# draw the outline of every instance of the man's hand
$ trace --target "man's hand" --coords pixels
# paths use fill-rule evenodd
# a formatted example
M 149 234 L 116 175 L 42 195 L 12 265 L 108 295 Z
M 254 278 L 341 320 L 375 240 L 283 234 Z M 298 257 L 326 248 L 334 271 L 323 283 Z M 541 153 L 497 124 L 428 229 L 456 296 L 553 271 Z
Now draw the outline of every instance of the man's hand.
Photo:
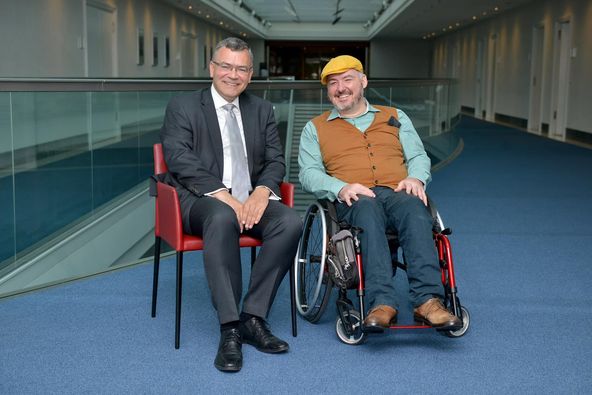
M 362 185 L 357 183 L 348 184 L 342 188 L 339 192 L 338 197 L 341 201 L 345 201 L 348 206 L 350 206 L 353 204 L 352 200 L 356 201 L 359 199 L 357 195 L 363 195 L 374 198 L 375 196 L 374 192 L 370 189 Z
M 237 220 L 240 226 L 240 231 L 242 234 L 243 228 L 244 230 L 244 225 L 241 219 L 243 214 L 244 208 L 242 203 L 234 197 L 226 190 L 222 190 L 212 195 L 211 196 L 227 204 L 234 210 L 237 217 Z
M 427 196 L 425 192 L 424 185 L 421 181 L 415 178 L 408 177 L 399 182 L 397 188 L 393 191 L 399 192 L 404 190 L 407 194 L 411 194 L 418 197 L 424 204 L 426 206 L 428 205 L 427 200 Z
M 239 221 L 244 229 L 248 230 L 252 229 L 254 225 L 258 224 L 269 202 L 270 191 L 264 187 L 255 188 L 255 189 L 244 203 L 242 209 L 241 215 L 239 217 Z

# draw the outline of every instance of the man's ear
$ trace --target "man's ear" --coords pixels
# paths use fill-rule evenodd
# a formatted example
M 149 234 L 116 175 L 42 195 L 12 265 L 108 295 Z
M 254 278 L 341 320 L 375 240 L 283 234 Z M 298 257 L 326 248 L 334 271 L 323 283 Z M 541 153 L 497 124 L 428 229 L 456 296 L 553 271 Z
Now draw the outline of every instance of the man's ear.
M 365 90 L 366 86 L 367 88 L 368 82 L 367 78 L 365 74 L 362 74 L 361 81 L 362 79 L 362 85 Z

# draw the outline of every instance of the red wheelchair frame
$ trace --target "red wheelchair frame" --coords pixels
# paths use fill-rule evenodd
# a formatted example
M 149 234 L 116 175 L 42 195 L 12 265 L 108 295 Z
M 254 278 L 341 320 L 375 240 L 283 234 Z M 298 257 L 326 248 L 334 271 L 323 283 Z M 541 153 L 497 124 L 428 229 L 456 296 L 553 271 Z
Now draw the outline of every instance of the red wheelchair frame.
M 310 206 L 305 216 L 303 233 L 294 266 L 296 291 L 295 300 L 299 312 L 304 318 L 313 323 L 317 322 L 325 310 L 333 284 L 324 261 L 329 251 L 327 240 L 338 230 L 345 229 L 352 231 L 356 252 L 356 262 L 359 276 L 359 280 L 355 287 L 359 308 L 358 310 L 347 296 L 348 290 L 339 288 L 339 295 L 336 303 L 338 313 L 335 330 L 340 340 L 347 344 L 360 344 L 369 333 L 383 332 L 382 328 L 364 327 L 365 311 L 364 297 L 365 293 L 364 274 L 360 243 L 357 236 L 360 230 L 344 224 L 337 224 L 335 208 L 333 204 L 327 201 L 320 201 Z M 470 324 L 470 316 L 468 310 L 461 305 L 458 297 L 450 242 L 447 236 L 451 234 L 451 230 L 444 227 L 440 217 L 431 200 L 429 205 L 434 221 L 434 241 L 437 249 L 444 293 L 444 303 L 450 312 L 461 319 L 462 327 L 455 329 L 438 330 L 443 334 L 450 337 L 459 337 L 465 334 Z M 398 261 L 397 254 L 399 246 L 396 234 L 387 234 L 393 260 L 393 274 L 398 269 L 406 270 L 407 265 Z M 315 219 L 320 219 L 323 242 L 317 246 L 314 242 L 315 237 L 312 232 Z M 388 329 L 431 329 L 432 327 L 422 323 L 413 325 L 392 324 Z M 308 288 L 312 276 L 316 286 L 315 293 Z M 319 292 L 320 288 L 324 288 L 323 292 Z

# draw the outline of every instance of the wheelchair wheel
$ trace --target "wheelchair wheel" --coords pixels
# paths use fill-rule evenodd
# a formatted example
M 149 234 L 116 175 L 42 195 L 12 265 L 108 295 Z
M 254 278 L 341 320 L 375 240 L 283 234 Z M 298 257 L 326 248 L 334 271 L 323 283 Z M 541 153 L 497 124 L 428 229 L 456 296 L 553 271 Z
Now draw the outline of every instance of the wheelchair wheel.
M 300 240 L 294 265 L 295 273 L 296 305 L 299 312 L 304 318 L 313 323 L 318 321 L 322 315 L 328 303 L 333 285 L 325 266 L 329 232 L 333 229 L 333 225 L 327 223 L 323 207 L 317 202 L 309 207 L 304 218 L 303 233 Z
M 470 316 L 469 312 L 465 307 L 461 307 L 462 324 L 463 324 L 461 328 L 457 330 L 445 331 L 441 332 L 446 336 L 450 337 L 454 337 L 454 338 L 463 336 L 467 331 L 469 327 L 470 323 Z
M 336 324 L 336 331 L 337 335 L 341 341 L 347 344 L 352 345 L 356 345 L 361 343 L 365 340 L 366 334 L 362 330 L 362 325 L 361 321 L 360 314 L 357 310 L 350 309 L 344 313 L 346 320 L 350 320 L 349 327 L 349 331 L 347 331 L 342 320 L 340 316 L 337 317 Z

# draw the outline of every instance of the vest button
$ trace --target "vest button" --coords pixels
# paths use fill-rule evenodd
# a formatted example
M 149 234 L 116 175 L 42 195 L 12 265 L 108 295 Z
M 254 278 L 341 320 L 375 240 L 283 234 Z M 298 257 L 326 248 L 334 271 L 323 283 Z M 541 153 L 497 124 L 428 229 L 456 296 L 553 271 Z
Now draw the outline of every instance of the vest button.
M 367 146 L 368 148 L 371 147 L 371 144 L 368 144 Z
M 371 156 L 371 157 L 375 155 L 371 152 L 370 153 L 369 155 Z
M 374 180 L 375 185 L 378 185 L 378 180 Z
M 376 170 L 376 166 L 372 166 L 372 169 Z

